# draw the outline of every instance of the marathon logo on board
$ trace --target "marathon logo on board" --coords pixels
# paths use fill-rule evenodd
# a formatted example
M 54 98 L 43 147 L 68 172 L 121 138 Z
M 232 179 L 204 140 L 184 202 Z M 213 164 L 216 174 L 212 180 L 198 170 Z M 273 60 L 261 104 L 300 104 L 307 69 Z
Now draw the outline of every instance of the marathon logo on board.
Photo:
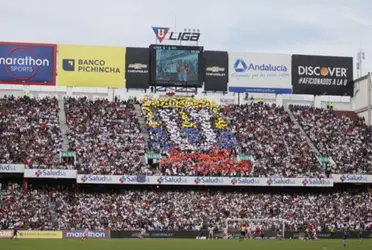
M 141 63 L 132 63 L 134 64 L 130 64 L 129 63 L 127 72 L 130 73 L 134 73 L 147 74 L 149 72 L 148 69 L 148 65 Z
M 62 63 L 62 67 L 64 71 L 74 71 L 78 72 L 95 73 L 103 73 L 116 74 L 120 74 L 120 68 L 108 65 L 107 64 L 105 60 L 79 59 L 63 59 Z
M 0 42 L 0 81 L 8 82 L 14 84 L 46 85 L 53 86 L 55 85 L 56 70 L 55 71 L 56 45 L 50 44 L 15 43 Z
M 27 178 L 47 178 L 66 179 L 76 179 L 77 173 L 77 171 L 76 170 L 72 170 L 52 169 L 25 169 L 24 173 L 24 177 Z
M 186 184 L 188 183 L 188 179 L 185 177 L 181 177 L 173 176 L 175 177 L 169 176 L 159 176 L 161 177 L 157 178 L 157 183 L 160 184 L 170 184 L 179 185 Z
M 170 28 L 166 27 L 152 27 L 154 33 L 155 33 L 157 39 L 161 44 L 164 39 L 174 41 L 185 41 L 196 42 L 198 41 L 200 37 L 200 33 L 198 29 L 184 29 L 184 32 L 169 32 Z
M 22 164 L 0 164 L 0 173 L 24 173 L 25 166 Z
M 87 234 L 87 238 L 93 238 L 97 239 L 102 238 L 109 238 L 110 236 L 110 232 L 108 231 L 88 231 Z M 85 231 L 83 230 L 77 230 L 75 231 L 63 231 L 63 238 L 84 238 L 85 236 Z
M 354 84 L 353 79 L 353 58 L 345 57 L 314 56 L 303 55 L 292 55 L 292 77 L 293 93 L 296 94 L 329 95 L 334 95 L 345 96 L 343 95 L 353 96 L 353 88 Z
M 345 174 L 339 175 L 335 174 L 333 175 L 332 175 L 334 182 L 339 183 L 372 183 L 372 175 L 357 175 Z

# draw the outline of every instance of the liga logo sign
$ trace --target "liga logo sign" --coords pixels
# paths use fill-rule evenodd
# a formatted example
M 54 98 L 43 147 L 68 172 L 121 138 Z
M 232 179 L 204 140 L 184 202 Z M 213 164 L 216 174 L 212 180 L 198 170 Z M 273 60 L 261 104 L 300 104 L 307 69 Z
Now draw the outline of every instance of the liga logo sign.
M 124 88 L 125 76 L 125 48 L 115 47 L 91 46 L 58 45 L 58 50 L 59 54 L 58 61 L 59 82 L 58 85 L 63 86 L 97 87 Z
M 54 86 L 56 82 L 56 45 L 52 44 L 15 43 L 0 42 L 0 83 L 35 85 Z

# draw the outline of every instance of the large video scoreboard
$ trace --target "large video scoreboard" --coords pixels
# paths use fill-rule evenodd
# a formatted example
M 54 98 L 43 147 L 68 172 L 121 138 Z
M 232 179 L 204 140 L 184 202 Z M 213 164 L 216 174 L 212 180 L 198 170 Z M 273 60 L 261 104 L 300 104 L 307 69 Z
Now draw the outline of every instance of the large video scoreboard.
M 203 47 L 168 45 L 150 45 L 150 52 L 151 76 L 151 85 L 156 86 L 172 86 L 195 87 L 201 87 L 203 83 L 204 70 L 203 51 Z

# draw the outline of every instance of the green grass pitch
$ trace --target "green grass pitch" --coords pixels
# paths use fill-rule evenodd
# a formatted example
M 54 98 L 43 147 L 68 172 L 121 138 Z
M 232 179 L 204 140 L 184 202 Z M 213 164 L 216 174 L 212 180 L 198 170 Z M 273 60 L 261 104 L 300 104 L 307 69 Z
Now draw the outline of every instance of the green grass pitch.
M 28 240 L 22 239 L 10 241 L 12 240 L 1 239 L 0 242 L 0 249 L 3 250 L 190 250 L 277 250 L 339 250 L 343 249 L 356 250 L 372 250 L 372 240 L 367 239 L 362 241 L 356 240 L 349 240 L 345 249 L 342 245 L 342 240 L 320 240 L 312 241 L 290 240 L 267 240 L 262 242 L 259 240 L 250 240 L 243 242 L 236 240 L 215 240 L 211 241 L 205 240 L 200 240 L 154 239 L 146 239 L 142 240 L 130 239 L 108 239 L 102 240 L 98 239 L 82 241 L 78 239 L 68 240 Z

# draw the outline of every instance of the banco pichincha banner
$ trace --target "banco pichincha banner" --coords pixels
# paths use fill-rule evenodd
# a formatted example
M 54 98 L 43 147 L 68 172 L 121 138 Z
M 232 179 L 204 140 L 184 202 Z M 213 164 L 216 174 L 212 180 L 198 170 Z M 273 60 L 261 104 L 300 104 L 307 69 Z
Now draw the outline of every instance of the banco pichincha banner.
M 293 94 L 300 94 L 323 95 L 349 96 L 353 96 L 354 83 L 353 78 L 353 57 L 316 56 L 310 55 L 292 55 L 292 76 Z
M 125 57 L 126 49 L 121 47 L 91 46 L 59 45 L 58 46 L 58 86 L 88 87 L 117 88 L 125 88 Z

